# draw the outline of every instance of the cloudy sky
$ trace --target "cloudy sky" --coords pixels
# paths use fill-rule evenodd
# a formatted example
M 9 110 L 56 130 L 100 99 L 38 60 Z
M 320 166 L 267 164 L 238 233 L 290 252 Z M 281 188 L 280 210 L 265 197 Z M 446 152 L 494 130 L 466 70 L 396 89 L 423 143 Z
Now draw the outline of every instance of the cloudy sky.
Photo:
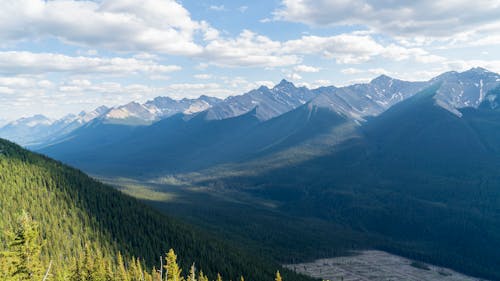
M 271 86 L 285 78 L 299 85 L 314 87 L 333 84 L 337 86 L 366 81 L 381 74 L 409 80 L 425 80 L 450 69 L 459 71 L 478 66 L 500 73 L 500 0 L 433 0 L 411 1 L 381 0 L 256 0 L 252 1 L 146 0 L 79 0 L 0 0 L 0 122 L 39 113 L 55 118 L 65 114 L 88 110 L 104 104 L 110 106 L 134 101 L 144 101 L 160 95 L 177 98 L 196 97 L 203 94 L 221 97 L 242 93 L 260 85 Z

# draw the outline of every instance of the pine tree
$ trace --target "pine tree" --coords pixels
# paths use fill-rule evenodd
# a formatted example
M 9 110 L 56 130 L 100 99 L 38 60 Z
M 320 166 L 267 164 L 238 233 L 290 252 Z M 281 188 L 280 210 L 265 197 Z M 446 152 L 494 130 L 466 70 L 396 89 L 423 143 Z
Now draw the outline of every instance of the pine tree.
M 115 275 L 111 261 L 108 260 L 106 263 L 105 281 L 115 281 Z
M 199 273 L 198 277 L 198 281 L 208 281 L 208 277 L 204 274 L 202 270 L 200 270 Z
M 120 252 L 118 252 L 117 261 L 117 274 L 118 280 L 123 281 L 129 281 L 129 277 L 124 263 L 123 258 Z
M 73 262 L 73 265 L 71 270 L 70 281 L 81 281 L 85 280 L 82 266 L 80 262 L 80 258 L 75 258 Z
M 177 256 L 174 251 L 173 249 L 170 249 L 166 256 L 166 263 L 165 268 L 167 275 L 167 281 L 184 281 L 184 279 L 181 274 L 182 272 L 177 263 Z
M 282 278 L 280 272 L 279 271 L 279 269 L 276 273 L 275 281 L 282 281 Z
M 2 255 L 5 257 L 7 265 L 1 267 L 6 267 L 9 272 L 5 275 L 14 277 L 14 280 L 41 280 L 43 276 L 43 266 L 40 259 L 41 245 L 38 240 L 39 240 L 38 226 L 27 213 L 23 211 L 19 218 L 15 229 L 11 236 L 12 241 L 8 244 L 9 250 Z
M 94 264 L 94 257 L 90 256 L 92 255 L 90 248 L 88 244 L 86 244 L 85 247 L 82 260 L 83 272 L 83 280 L 91 280 L 93 274 Z
M 138 259 L 133 258 L 130 264 L 129 274 L 130 276 L 130 280 L 133 281 L 142 281 L 144 278 L 144 274 L 140 260 L 137 258 Z
M 94 255 L 94 259 L 92 271 L 90 276 L 90 280 L 95 281 L 106 281 L 106 264 L 99 250 L 98 249 Z

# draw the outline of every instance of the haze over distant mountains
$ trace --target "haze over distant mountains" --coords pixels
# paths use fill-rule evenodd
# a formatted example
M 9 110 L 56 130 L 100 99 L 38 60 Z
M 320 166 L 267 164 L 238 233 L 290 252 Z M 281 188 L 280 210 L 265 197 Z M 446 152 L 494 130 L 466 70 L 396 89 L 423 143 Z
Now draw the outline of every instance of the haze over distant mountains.
M 426 82 L 415 82 L 403 81 L 382 75 L 365 84 L 358 84 L 338 88 L 334 86 L 311 89 L 296 86 L 290 82 L 283 80 L 271 89 L 264 86 L 241 95 L 229 97 L 223 100 L 214 97 L 202 96 L 196 99 L 175 100 L 168 97 L 158 97 L 143 104 L 133 102 L 112 108 L 102 106 L 90 112 L 82 112 L 77 115 L 68 115 L 58 120 L 52 120 L 42 115 L 38 115 L 13 121 L 0 128 L 0 136 L 26 146 L 40 147 L 59 141 L 75 130 L 90 122 L 96 122 L 134 126 L 151 124 L 179 113 L 185 114 L 188 118 L 206 110 L 205 119 L 210 120 L 226 119 L 244 114 L 256 108 L 256 116 L 261 122 L 276 117 L 307 103 L 321 107 L 326 107 L 341 115 L 354 120 L 363 121 L 366 117 L 378 115 L 397 103 L 406 99 L 425 87 L 435 83 L 442 83 L 436 98 L 438 104 L 457 114 L 456 109 L 466 107 L 476 107 L 484 100 L 485 94 L 499 83 L 500 75 L 481 68 L 475 68 L 464 72 L 446 72 Z
M 467 107 L 477 108 L 485 98 L 487 93 L 500 84 L 500 75 L 478 68 L 461 73 L 455 72 L 446 73 L 426 82 L 411 82 L 398 80 L 382 75 L 367 83 L 338 88 L 332 86 L 310 90 L 304 87 L 296 87 L 291 83 L 284 80 L 271 89 L 264 87 L 220 101 L 205 97 L 195 100 L 174 101 L 167 98 L 158 98 L 143 105 L 136 103 L 102 111 L 100 115 L 74 130 L 37 147 L 43 153 L 94 173 L 129 174 L 154 174 L 195 171 L 226 163 L 261 161 L 265 158 L 280 159 L 279 155 L 295 155 L 292 161 L 302 161 L 307 158 L 327 153 L 340 143 L 359 136 L 361 125 L 426 88 L 434 85 L 438 89 L 433 99 L 435 104 L 458 117 L 462 115 L 461 109 Z M 204 104 L 195 108 L 202 110 L 193 114 L 192 104 Z M 155 118 L 152 112 L 160 113 Z M 284 156 L 290 162 L 289 156 Z

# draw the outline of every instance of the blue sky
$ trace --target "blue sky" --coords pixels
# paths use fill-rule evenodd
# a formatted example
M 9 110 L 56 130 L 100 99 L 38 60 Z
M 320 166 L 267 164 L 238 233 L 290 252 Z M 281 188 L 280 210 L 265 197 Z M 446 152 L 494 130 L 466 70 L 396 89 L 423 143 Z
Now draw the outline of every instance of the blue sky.
M 271 86 L 284 78 L 297 84 L 313 88 L 325 85 L 343 85 L 366 82 L 381 74 L 408 80 L 427 80 L 440 73 L 451 70 L 461 71 L 478 66 L 500 73 L 500 2 L 487 0 L 468 1 L 462 0 L 404 1 L 382 0 L 302 0 L 242 1 L 104 0 L 100 1 L 80 0 L 0 0 L 0 122 L 39 113 L 55 118 L 104 105 L 112 106 L 134 101 L 144 101 L 160 95 L 176 98 L 194 98 L 203 94 L 221 97 L 243 93 L 261 85 Z

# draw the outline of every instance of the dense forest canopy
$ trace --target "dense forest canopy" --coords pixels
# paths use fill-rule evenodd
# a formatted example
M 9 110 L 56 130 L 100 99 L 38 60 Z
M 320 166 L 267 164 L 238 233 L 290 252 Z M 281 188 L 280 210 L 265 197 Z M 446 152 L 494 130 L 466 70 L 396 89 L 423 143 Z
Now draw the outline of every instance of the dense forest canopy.
M 2 264 L 4 272 L 16 271 L 23 259 L 20 255 L 24 251 L 36 256 L 36 267 L 29 266 L 12 280 L 36 280 L 51 265 L 51 280 L 66 280 L 81 270 L 96 270 L 101 273 L 107 270 L 116 275 L 125 269 L 130 276 L 140 272 L 150 272 L 144 276 L 153 276 L 156 272 L 150 270 L 154 266 L 160 268 L 159 257 L 172 247 L 180 253 L 179 268 L 187 273 L 193 262 L 212 280 L 219 273 L 226 278 L 234 280 L 242 275 L 251 280 L 264 280 L 273 276 L 279 265 L 261 258 L 255 258 L 200 231 L 161 214 L 140 202 L 96 181 L 79 171 L 47 158 L 27 151 L 8 141 L 0 140 L 0 249 L 2 253 Z M 307 278 L 282 269 L 288 280 L 309 280 Z M 117 276 L 118 280 L 128 280 Z M 21 279 L 27 277 L 36 279 Z

